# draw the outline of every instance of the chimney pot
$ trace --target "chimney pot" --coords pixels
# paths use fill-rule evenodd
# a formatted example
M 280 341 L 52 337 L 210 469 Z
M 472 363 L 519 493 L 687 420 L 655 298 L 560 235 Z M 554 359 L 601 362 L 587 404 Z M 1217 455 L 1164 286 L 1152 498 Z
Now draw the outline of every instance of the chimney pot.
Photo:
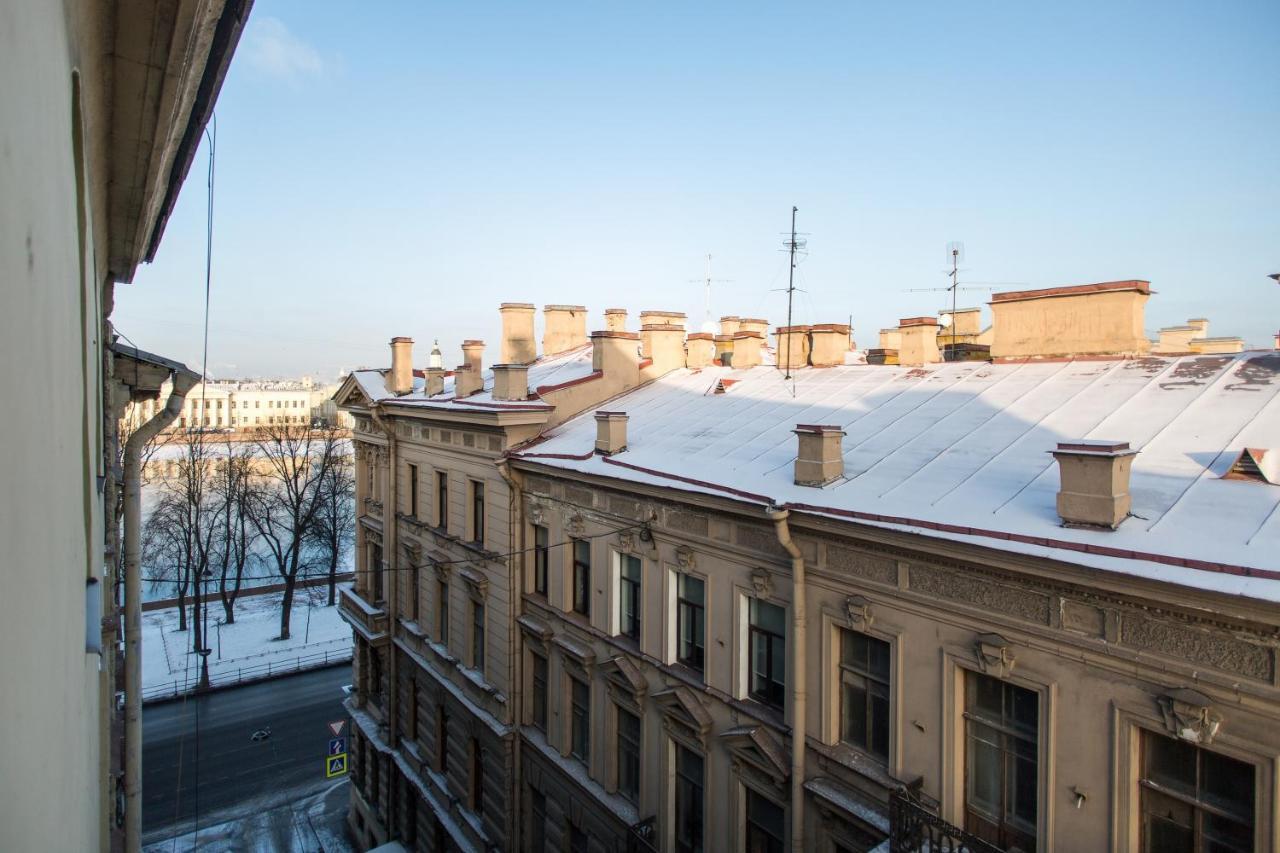
M 1133 458 L 1138 452 L 1129 448 L 1128 442 L 1095 440 L 1079 440 L 1059 443 L 1051 453 L 1058 462 L 1060 471 L 1060 490 L 1057 496 L 1057 511 L 1064 525 L 1116 529 L 1127 516 L 1131 505 L 1129 486 Z
M 842 450 L 842 439 L 846 432 L 838 425 L 798 424 L 793 431 L 798 437 L 798 450 L 794 470 L 794 481 L 796 485 L 822 487 L 842 477 L 844 472 Z
M 628 417 L 625 412 L 599 410 L 594 413 L 597 425 L 597 437 L 595 445 L 596 451 L 604 455 L 612 455 L 627 450 L 627 427 Z
M 500 312 L 502 324 L 502 336 L 500 350 L 500 359 L 503 364 L 529 364 L 537 358 L 534 328 L 535 306 L 531 303 L 511 303 L 500 304 Z
M 393 394 L 400 396 L 410 393 L 413 389 L 412 350 L 413 339 L 409 337 L 399 336 L 391 339 L 390 343 L 392 360 L 387 386 Z
M 528 399 L 528 366 L 524 364 L 501 364 L 492 366 L 494 380 L 493 387 L 493 399 L 503 401 L 522 401 Z

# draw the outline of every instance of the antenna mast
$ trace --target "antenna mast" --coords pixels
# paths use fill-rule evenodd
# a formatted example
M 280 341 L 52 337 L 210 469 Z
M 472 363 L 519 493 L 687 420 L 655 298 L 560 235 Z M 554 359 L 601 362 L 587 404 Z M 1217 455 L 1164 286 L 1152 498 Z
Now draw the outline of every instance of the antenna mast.
M 958 275 L 958 264 L 963 256 L 964 245 L 959 242 L 952 242 L 946 247 L 952 268 L 948 275 L 952 281 L 949 287 L 952 297 L 952 308 L 950 321 L 952 352 L 952 357 L 955 358 L 956 330 L 956 322 L 955 318 L 957 307 Z
M 788 297 L 787 323 L 785 369 L 784 379 L 793 379 L 790 373 L 791 365 L 791 344 L 792 338 L 791 329 L 793 318 L 794 274 L 796 266 L 796 254 L 798 248 L 802 248 L 802 244 L 797 242 L 796 233 L 796 216 L 799 209 L 793 205 L 791 213 L 791 224 L 790 237 L 785 245 L 789 253 L 789 278 L 787 291 Z
M 711 309 L 711 288 L 713 283 L 721 283 L 733 281 L 729 279 L 712 279 L 711 271 L 712 254 L 708 253 L 706 257 L 707 265 L 705 278 L 697 280 L 689 280 L 690 283 L 703 283 L 705 287 L 705 309 L 704 322 L 702 328 L 704 332 L 712 331 L 716 328 Z

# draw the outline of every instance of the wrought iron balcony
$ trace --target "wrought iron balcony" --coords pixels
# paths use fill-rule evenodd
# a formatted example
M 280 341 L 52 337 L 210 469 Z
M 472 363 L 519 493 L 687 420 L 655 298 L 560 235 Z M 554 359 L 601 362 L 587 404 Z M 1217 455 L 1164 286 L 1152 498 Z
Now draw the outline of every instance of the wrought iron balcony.
M 898 790 L 890 794 L 890 853 L 1005 853 L 997 847 L 946 821 L 934 814 L 913 798 L 907 790 Z
M 628 853 L 658 853 L 656 830 L 656 816 L 651 816 L 630 826 L 628 834 Z

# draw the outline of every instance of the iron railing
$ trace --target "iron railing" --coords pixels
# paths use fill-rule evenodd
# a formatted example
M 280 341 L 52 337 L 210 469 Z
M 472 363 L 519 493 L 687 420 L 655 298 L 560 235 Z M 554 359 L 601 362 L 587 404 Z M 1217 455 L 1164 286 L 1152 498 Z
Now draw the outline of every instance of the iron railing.
M 264 663 L 232 669 L 228 667 L 214 672 L 211 676 L 212 687 L 219 688 L 257 681 L 350 661 L 352 655 L 351 648 L 332 650 L 276 661 L 269 660 Z M 185 678 L 153 685 L 142 690 L 143 703 L 179 697 L 185 694 L 195 694 L 198 690 L 199 676 L 194 667 L 190 675 Z
M 628 853 L 658 853 L 656 830 L 656 816 L 651 816 L 630 826 L 628 834 Z
M 905 790 L 898 790 L 890 794 L 890 853 L 1004 853 L 999 848 L 944 820 L 927 809 Z

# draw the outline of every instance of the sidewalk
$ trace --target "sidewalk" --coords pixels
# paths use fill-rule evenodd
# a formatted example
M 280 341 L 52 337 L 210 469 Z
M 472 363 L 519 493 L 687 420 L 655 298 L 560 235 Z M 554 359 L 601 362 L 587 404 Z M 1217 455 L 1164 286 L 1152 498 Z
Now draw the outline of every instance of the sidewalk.
M 289 641 L 278 641 L 280 594 L 272 594 L 242 597 L 237 601 L 235 623 L 220 625 L 224 613 L 220 602 L 214 599 L 208 605 L 209 674 L 212 686 L 227 685 L 320 666 L 350 658 L 352 643 L 351 627 L 338 615 L 337 606 L 325 606 L 328 591 L 321 587 L 296 591 L 291 617 Z M 199 678 L 199 658 L 191 653 L 192 629 L 179 632 L 177 610 L 172 608 L 143 614 L 143 699 L 151 700 L 178 695 L 194 687 Z

